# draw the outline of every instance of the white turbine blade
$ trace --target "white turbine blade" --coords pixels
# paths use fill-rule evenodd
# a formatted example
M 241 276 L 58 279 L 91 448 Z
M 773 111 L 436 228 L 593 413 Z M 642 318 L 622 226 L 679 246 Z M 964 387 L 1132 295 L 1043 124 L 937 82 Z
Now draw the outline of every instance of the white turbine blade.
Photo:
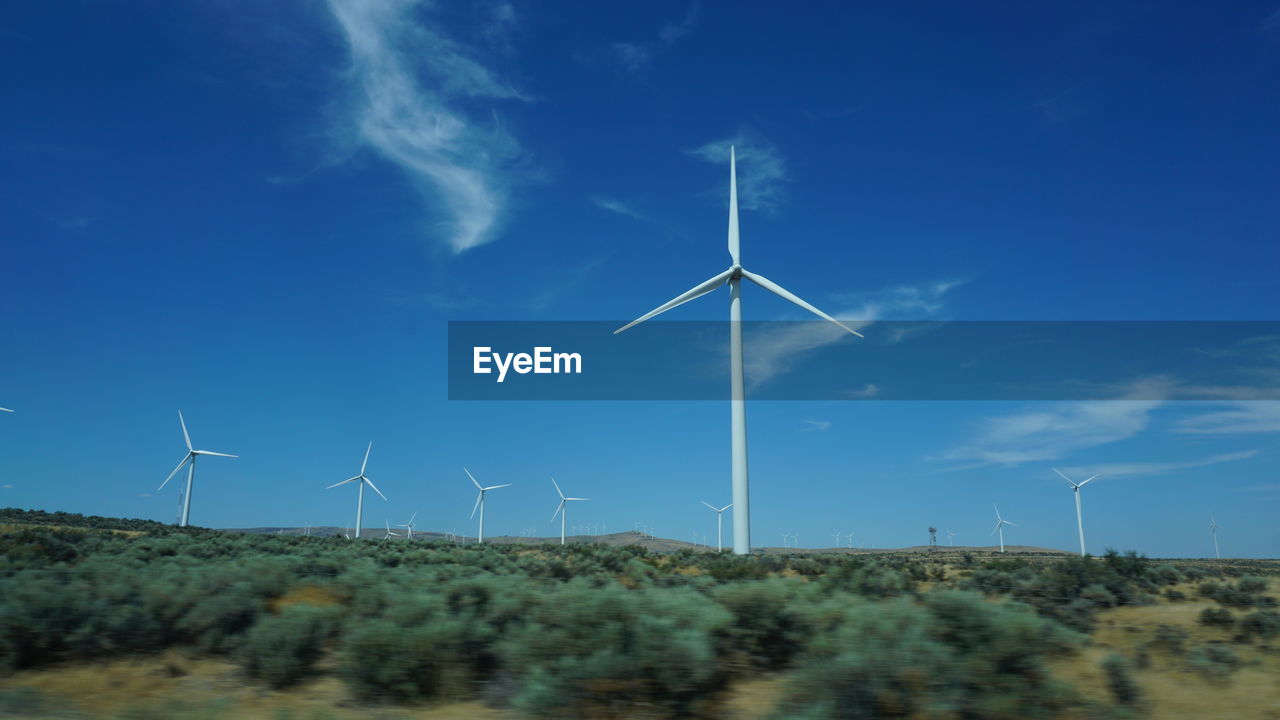
M 562 492 L 558 485 L 554 479 L 552 476 L 551 480 L 558 494 L 562 500 L 566 499 Z
M 469 471 L 468 469 L 464 467 L 464 471 L 473 483 L 477 489 L 483 489 L 482 487 L 474 477 Z
M 12 413 L 14 412 L 13 410 L 6 408 L 0 408 L 0 411 Z
M 734 506 L 730 503 L 719 510 L 716 512 L 723 512 L 728 509 Z
M 691 300 L 695 299 L 716 289 L 728 281 L 734 273 L 734 268 L 730 268 L 680 295 L 619 329 L 614 331 L 614 335 L 620 333 L 638 324 Z
M 185 423 L 181 411 L 179 411 L 180 425 L 181 425 L 186 445 L 189 451 L 193 450 L 193 449 Z
M 412 524 L 416 518 L 416 511 L 411 517 L 410 521 L 408 521 L 408 524 Z
M 998 506 L 996 506 L 993 502 L 993 507 L 997 516 L 998 520 L 1002 520 L 1001 516 L 998 510 Z
M 326 487 L 326 489 L 330 489 L 355 481 L 360 480 L 360 476 L 356 476 L 345 480 Z
M 216 452 L 210 451 L 202 451 L 192 451 L 192 454 L 199 455 L 205 455 L 225 457 L 238 458 L 237 455 Z
M 1017 527 L 1018 525 L 1009 521 L 1003 521 L 1005 525 L 1007 525 Z
M 1074 488 L 1078 488 L 1079 486 L 1062 472 L 1056 468 L 1051 468 Z
M 570 501 L 587 501 L 592 500 L 589 498 L 567 497 L 563 500 Z
M 475 514 L 479 507 L 484 495 L 484 490 L 482 490 L 478 495 L 471 514 L 469 517 L 474 518 Z
M 507 487 L 512 486 L 508 482 L 507 484 L 503 484 L 482 488 L 486 491 Z
M 364 476 L 369 456 L 371 449 L 372 444 L 371 440 L 366 450 L 366 454 L 362 463 L 360 474 L 362 476 Z
M 562 499 L 552 516 L 550 521 L 554 521 L 561 511 L 565 507 L 566 501 L 565 499 Z
M 361 476 L 361 479 L 366 483 L 381 497 L 386 501 L 387 499 L 373 483 L 366 477 Z
M 719 510 L 712 505 L 704 501 L 700 501 L 701 503 L 714 511 L 719 512 L 721 511 Z
M 743 270 L 742 275 L 762 287 L 812 313 L 837 325 L 855 336 L 863 337 L 862 334 L 850 328 L 838 320 L 822 311 L 773 282 L 762 276 Z
M 737 195 L 736 182 L 736 160 L 734 148 L 731 144 L 730 168 L 731 172 L 730 185 L 730 203 L 728 227 L 728 248 L 732 261 L 735 266 L 740 264 L 740 248 Z
M 157 492 L 162 489 L 173 476 L 192 459 L 192 455 L 188 453 L 169 475 L 158 489 Z
M 1082 487 L 1091 481 L 1095 479 L 1101 475 L 1095 474 L 1095 475 L 1087 479 L 1079 484 L 1078 487 Z
M 998 524 L 993 529 L 990 534 L 994 535 L 1000 528 L 1000 523 L 996 523 Z

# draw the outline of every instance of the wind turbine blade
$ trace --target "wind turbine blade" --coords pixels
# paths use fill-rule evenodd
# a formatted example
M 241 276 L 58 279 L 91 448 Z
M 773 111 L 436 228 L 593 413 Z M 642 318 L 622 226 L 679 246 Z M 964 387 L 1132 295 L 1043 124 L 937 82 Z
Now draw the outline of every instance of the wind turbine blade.
M 562 499 L 552 516 L 550 521 L 554 521 L 554 520 L 565 506 L 567 500 Z
M 189 452 L 180 463 L 173 470 L 157 490 L 157 492 L 163 488 L 174 475 L 191 460 L 192 456 Z
M 330 489 L 355 481 L 360 480 L 359 476 L 353 477 L 326 487 L 326 489 Z
M 224 457 L 235 458 L 239 457 L 235 455 L 210 451 L 192 451 L 193 454 L 200 455 L 207 455 Z
M 475 514 L 479 507 L 484 495 L 484 490 L 482 490 L 478 495 L 471 514 L 469 517 L 474 518 Z
M 507 484 L 503 484 L 482 488 L 486 491 L 507 487 L 512 486 L 508 482 Z
M 1004 524 L 1011 526 L 1017 527 L 1018 525 L 1009 521 L 1004 521 Z
M 1082 487 L 1091 481 L 1095 479 L 1101 475 L 1096 474 L 1091 477 L 1080 483 L 1078 487 Z
M 714 511 L 719 512 L 721 511 L 719 510 L 712 505 L 704 501 L 700 501 L 701 503 Z
M 187 447 L 189 451 L 192 451 L 193 449 L 185 423 L 181 411 L 178 411 L 179 416 L 185 442 Z
M 998 506 L 996 506 L 993 502 L 993 507 L 997 516 L 998 520 L 1002 520 L 1001 516 L 998 510 Z
M 862 334 L 850 328 L 840 321 L 822 311 L 773 282 L 762 276 L 743 270 L 742 275 L 762 287 L 812 313 L 837 325 L 855 336 L 863 337 Z
M 1052 468 L 1055 472 L 1065 480 L 1074 488 L 1078 488 L 1079 486 L 1062 472 L 1056 468 Z
M 14 412 L 13 410 L 6 408 L 0 408 L 0 411 L 12 413 Z
M 997 525 L 993 529 L 990 534 L 993 535 L 995 534 L 998 529 L 999 531 L 1000 525 L 998 522 Z
M 373 483 L 366 477 L 362 476 L 362 480 L 370 486 L 382 499 L 387 500 L 387 499 Z
M 366 450 L 366 454 L 362 463 L 360 474 L 362 476 L 364 476 L 369 456 L 371 449 L 372 444 L 371 440 Z
M 552 476 L 551 480 L 558 494 L 562 500 L 566 499 L 562 492 L 558 485 L 554 479 Z
M 567 497 L 563 500 L 570 501 L 587 501 L 592 500 L 589 498 Z
M 716 289 L 728 281 L 734 273 L 734 268 L 731 268 L 700 284 L 626 325 L 614 331 L 614 335 L 620 333 L 638 324 L 691 300 L 695 299 Z
M 411 517 L 410 521 L 408 521 L 408 524 L 412 524 L 416 518 L 416 511 Z
M 474 477 L 469 471 L 468 469 L 464 467 L 464 471 L 473 483 L 477 489 L 483 489 L 482 487 Z
M 737 193 L 736 184 L 736 157 L 734 148 L 731 144 L 730 168 L 731 172 L 730 185 L 730 202 L 728 228 L 728 248 L 732 261 L 735 266 L 740 264 L 740 248 Z
M 733 503 L 730 503 L 719 510 L 718 512 L 723 512 L 728 509 L 732 507 L 733 507 Z

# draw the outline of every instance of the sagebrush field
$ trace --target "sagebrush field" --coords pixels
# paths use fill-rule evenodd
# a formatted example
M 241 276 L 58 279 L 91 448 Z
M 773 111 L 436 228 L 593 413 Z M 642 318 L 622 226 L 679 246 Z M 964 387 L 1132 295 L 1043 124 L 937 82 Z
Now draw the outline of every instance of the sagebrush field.
M 23 717 L 394 718 L 965 718 L 1280 717 L 1280 665 L 1274 561 L 1167 561 L 1111 552 L 1099 558 L 956 552 L 866 555 L 804 554 L 743 557 L 707 552 L 656 553 L 636 546 L 480 545 L 243 534 L 74 515 L 0 510 L 0 715 Z

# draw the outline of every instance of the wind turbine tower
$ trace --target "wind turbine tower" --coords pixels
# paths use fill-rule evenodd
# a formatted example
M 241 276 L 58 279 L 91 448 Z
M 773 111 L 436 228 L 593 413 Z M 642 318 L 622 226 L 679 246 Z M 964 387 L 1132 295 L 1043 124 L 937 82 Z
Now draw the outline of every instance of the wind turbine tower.
M 183 496 L 181 518 L 179 522 L 179 527 L 186 527 L 189 523 L 190 501 L 193 486 L 195 462 L 198 456 L 204 455 L 235 458 L 239 456 L 229 454 L 202 450 L 194 450 L 181 412 L 178 411 L 180 422 L 188 452 L 184 458 L 174 469 L 157 490 L 161 490 L 184 465 L 188 466 L 188 476 Z
M 730 192 L 728 230 L 728 248 L 732 264 L 728 269 L 667 302 L 614 332 L 620 333 L 655 316 L 713 291 L 728 283 L 730 291 L 731 456 L 732 496 L 734 509 L 733 546 L 735 554 L 749 554 L 751 549 L 743 351 L 742 342 L 742 315 L 740 295 L 740 282 L 744 278 L 859 337 L 859 333 L 765 277 L 746 271 L 741 264 L 736 179 L 736 151 L 730 146 Z
M 1215 558 L 1220 559 L 1220 553 L 1217 535 L 1218 524 L 1211 513 L 1211 523 L 1210 528 L 1215 550 Z
M 1005 551 L 1003 536 L 1003 527 L 1007 525 L 1016 527 L 1017 525 L 1002 518 L 997 507 L 993 504 L 997 518 L 997 523 L 991 534 L 999 533 L 1000 551 L 1003 555 Z
M 723 512 L 729 508 L 734 507 L 732 503 L 721 508 L 718 508 L 704 501 L 700 502 L 717 514 L 717 548 L 718 552 L 723 550 L 722 539 L 722 530 Z
M 1053 468 L 1055 472 L 1070 484 L 1073 489 L 1075 497 L 1075 504 L 1077 516 L 1080 550 L 1081 557 L 1085 556 L 1086 552 L 1082 519 L 1082 513 L 1080 491 L 1082 487 L 1098 477 L 1096 474 L 1077 484 L 1059 470 L 1057 468 Z
M 346 480 L 330 485 L 325 489 L 331 489 L 352 482 L 358 482 L 358 491 L 357 514 L 355 529 L 355 539 L 360 538 L 362 525 L 362 512 L 364 488 L 366 484 L 371 488 L 386 502 L 387 499 L 365 474 L 367 463 L 371 450 L 372 441 L 367 448 L 359 474 Z
M 474 518 L 478 509 L 480 514 L 478 538 L 477 543 L 483 543 L 484 535 L 484 510 L 485 498 L 488 491 L 510 486 L 510 483 L 484 487 L 479 484 L 469 471 L 464 466 L 464 471 L 471 480 L 479 492 L 477 499 L 470 517 Z
M 551 519 L 553 522 L 557 515 L 560 515 L 562 521 L 561 526 L 561 545 L 566 545 L 566 539 L 567 501 L 589 501 L 591 498 L 566 497 L 561 490 L 552 476 L 551 480 L 560 498 L 560 501 Z

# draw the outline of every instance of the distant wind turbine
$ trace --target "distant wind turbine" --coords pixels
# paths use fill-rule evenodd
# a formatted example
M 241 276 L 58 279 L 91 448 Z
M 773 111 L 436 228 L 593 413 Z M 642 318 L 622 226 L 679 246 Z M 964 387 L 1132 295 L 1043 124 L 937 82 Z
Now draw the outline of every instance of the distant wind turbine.
M 470 517 L 474 518 L 478 509 L 480 514 L 479 523 L 479 530 L 477 543 L 483 543 L 484 535 L 484 512 L 485 498 L 488 491 L 510 486 L 511 483 L 485 487 L 481 486 L 471 473 L 464 466 L 464 471 L 471 480 L 479 492 L 477 499 Z
M 1099 476 L 1097 474 L 1077 484 L 1059 470 L 1057 468 L 1053 468 L 1055 472 L 1070 484 L 1073 489 L 1075 497 L 1075 504 L 1077 516 L 1080 550 L 1081 557 L 1085 556 L 1086 551 L 1083 528 L 1080 489 L 1085 485 Z
M 1211 513 L 1211 522 L 1210 529 L 1214 544 L 1216 559 L 1221 559 L 1217 535 L 1218 524 Z
M 566 497 L 561 490 L 552 476 L 551 480 L 560 498 L 560 501 L 551 519 L 553 522 L 558 513 L 561 518 L 561 544 L 566 545 L 566 537 L 565 532 L 567 513 L 567 502 L 572 501 L 587 501 L 591 498 Z
M 1003 536 L 1003 526 L 1010 526 L 1017 527 L 1017 525 L 1002 518 L 997 507 L 993 504 L 997 518 L 997 523 L 991 534 L 999 532 L 1000 548 L 1000 552 L 1004 554 L 1005 550 Z
M 731 441 L 731 457 L 734 545 L 734 554 L 749 554 L 751 550 L 743 352 L 742 343 L 742 318 L 740 296 L 740 281 L 744 278 L 859 337 L 859 333 L 768 279 L 745 270 L 740 263 L 740 246 L 736 181 L 736 160 L 732 145 L 730 151 L 730 192 L 728 230 L 728 249 L 733 263 L 728 269 L 680 295 L 615 331 L 620 333 L 655 316 L 708 293 L 727 283 L 730 289 Z
M 398 527 L 402 527 L 406 528 L 407 535 L 407 539 L 411 540 L 413 535 L 413 530 L 415 526 L 414 522 L 416 518 L 416 513 L 415 511 L 408 522 L 403 524 L 399 524 Z
M 390 528 L 389 524 L 389 520 L 384 520 L 384 524 L 386 528 L 386 533 L 383 539 L 389 539 L 397 537 L 400 537 L 400 534 Z
M 174 469 L 157 490 L 161 490 L 184 465 L 188 465 L 188 475 L 183 500 L 182 512 L 179 527 L 186 527 L 189 523 L 190 502 L 193 485 L 195 461 L 198 456 L 204 455 L 235 458 L 239 456 L 229 454 L 202 450 L 194 450 L 181 412 L 179 412 L 180 423 L 188 452 L 184 458 Z
M 956 533 L 953 531 L 948 530 L 946 533 L 948 537 L 948 542 L 949 546 L 954 546 L 953 539 Z
M 721 508 L 718 508 L 704 501 L 699 501 L 717 514 L 717 551 L 723 551 L 722 538 L 722 532 L 723 512 L 729 508 L 734 507 L 732 503 Z
M 355 539 L 361 537 L 363 499 L 364 487 L 367 483 L 385 502 L 387 499 L 365 474 L 372 443 L 370 441 L 360 471 L 358 475 L 325 488 L 330 489 L 352 482 L 358 482 L 359 487 L 358 492 L 357 514 L 355 530 Z

